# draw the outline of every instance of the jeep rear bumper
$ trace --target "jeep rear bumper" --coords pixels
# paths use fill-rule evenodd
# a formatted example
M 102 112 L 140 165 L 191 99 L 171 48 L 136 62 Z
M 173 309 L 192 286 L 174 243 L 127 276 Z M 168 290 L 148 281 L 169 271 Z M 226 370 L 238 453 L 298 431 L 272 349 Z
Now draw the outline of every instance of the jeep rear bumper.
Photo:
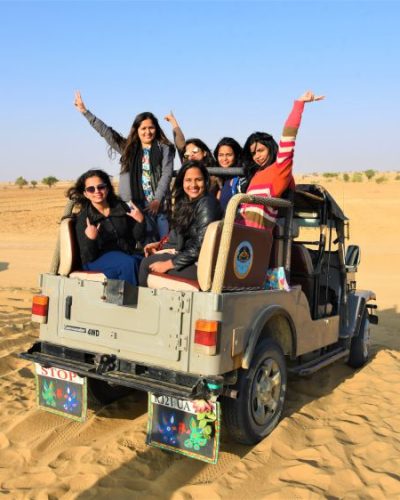
M 42 342 L 37 342 L 27 352 L 19 353 L 20 357 L 43 366 L 59 368 L 74 372 L 83 377 L 93 378 L 102 380 L 112 385 L 120 385 L 160 395 L 167 395 L 190 399 L 208 399 L 213 395 L 221 395 L 223 387 L 223 377 L 209 377 L 178 372 L 159 367 L 142 365 L 132 361 L 122 360 L 112 356 L 112 362 L 107 365 L 97 363 L 96 353 L 90 353 Z M 112 364 L 113 368 L 109 369 Z

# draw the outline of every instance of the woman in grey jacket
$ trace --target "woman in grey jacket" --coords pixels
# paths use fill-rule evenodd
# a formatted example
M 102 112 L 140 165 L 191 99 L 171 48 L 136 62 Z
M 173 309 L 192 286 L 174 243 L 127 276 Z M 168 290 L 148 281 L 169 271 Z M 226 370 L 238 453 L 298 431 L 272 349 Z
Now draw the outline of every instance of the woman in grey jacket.
M 150 112 L 139 113 L 136 117 L 127 138 L 122 136 L 95 116 L 86 107 L 78 90 L 75 95 L 75 107 L 82 113 L 92 126 L 106 141 L 112 149 L 117 151 L 121 156 L 120 161 L 121 165 L 119 195 L 126 202 L 132 201 L 142 209 L 146 215 L 147 227 L 147 242 L 157 240 L 168 234 L 168 223 L 164 208 L 165 202 L 170 194 L 170 182 L 172 177 L 175 148 L 167 138 L 159 125 L 157 118 Z

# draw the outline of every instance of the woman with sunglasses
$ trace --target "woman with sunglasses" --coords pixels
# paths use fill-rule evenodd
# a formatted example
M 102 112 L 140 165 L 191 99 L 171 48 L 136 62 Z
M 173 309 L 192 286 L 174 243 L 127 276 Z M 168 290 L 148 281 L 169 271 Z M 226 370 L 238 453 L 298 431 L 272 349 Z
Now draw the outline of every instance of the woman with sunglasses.
M 166 273 L 188 279 L 197 279 L 197 268 L 196 264 L 207 227 L 212 222 L 221 218 L 222 214 L 219 202 L 213 195 L 209 194 L 209 174 L 204 162 L 192 160 L 183 164 L 177 175 L 173 191 L 173 208 L 171 220 L 171 230 L 167 238 L 162 241 L 145 245 L 145 257 L 141 264 L 139 274 L 139 285 L 147 287 L 147 279 L 149 272 Z
M 106 141 L 110 147 L 110 153 L 114 150 L 121 154 L 121 167 L 119 189 L 121 198 L 126 201 L 132 200 L 146 213 L 147 229 L 147 240 L 151 241 L 164 236 L 168 233 L 168 223 L 165 211 L 165 203 L 170 193 L 170 182 L 172 177 L 175 148 L 169 141 L 160 127 L 157 118 L 150 112 L 139 113 L 135 118 L 127 138 L 124 137 L 101 121 L 86 108 L 79 91 L 75 95 L 75 107 L 82 113 L 92 126 Z
M 135 253 L 136 242 L 143 240 L 145 235 L 145 226 L 143 213 L 133 203 L 130 207 L 116 195 L 109 176 L 103 170 L 95 169 L 86 172 L 79 177 L 74 186 L 67 191 L 67 196 L 80 206 L 75 228 L 83 269 L 105 273 L 107 278 L 125 280 L 135 286 L 137 285 L 138 271 L 142 256 Z
M 248 137 L 243 149 L 243 159 L 250 181 L 246 193 L 259 196 L 270 197 L 281 197 L 287 189 L 294 189 L 294 182 L 292 171 L 295 142 L 305 103 L 322 100 L 325 96 L 315 96 L 313 92 L 307 91 L 295 102 L 292 110 L 285 124 L 280 141 L 279 146 L 271 135 L 263 132 L 255 132 Z M 237 222 L 252 227 L 272 230 L 277 216 L 277 211 L 271 208 L 253 204 L 242 204 Z

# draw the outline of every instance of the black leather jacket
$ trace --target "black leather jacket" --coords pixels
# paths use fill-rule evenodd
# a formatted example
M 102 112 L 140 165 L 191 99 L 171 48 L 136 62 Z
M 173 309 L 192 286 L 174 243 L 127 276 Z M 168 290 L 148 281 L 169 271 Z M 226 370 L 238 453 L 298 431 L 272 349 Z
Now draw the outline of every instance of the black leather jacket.
M 79 247 L 82 264 L 94 261 L 105 253 L 112 251 L 121 251 L 128 254 L 133 254 L 135 250 L 136 242 L 143 240 L 145 233 L 145 223 L 138 223 L 126 214 L 130 209 L 126 203 L 120 200 L 110 207 L 110 215 L 106 218 L 90 204 L 82 209 L 77 218 L 75 229 Z M 85 230 L 87 226 L 86 218 L 94 225 L 100 224 L 98 237 L 94 240 L 89 239 L 85 234 Z
M 164 248 L 174 248 L 179 252 L 171 258 L 177 271 L 195 263 L 198 259 L 201 247 L 208 225 L 212 222 L 222 218 L 222 211 L 218 200 L 212 194 L 206 194 L 193 204 L 194 215 L 192 224 L 184 235 L 175 230 L 170 231 L 169 242 Z

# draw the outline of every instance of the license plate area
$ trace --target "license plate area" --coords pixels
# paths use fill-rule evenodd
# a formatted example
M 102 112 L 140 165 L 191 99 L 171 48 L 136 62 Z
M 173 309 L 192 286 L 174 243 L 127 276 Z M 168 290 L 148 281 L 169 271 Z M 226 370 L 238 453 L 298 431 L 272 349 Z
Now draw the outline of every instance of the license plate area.
M 64 369 L 53 367 L 45 367 L 35 362 L 36 394 L 36 399 L 38 407 L 47 411 L 78 421 L 82 422 L 86 420 L 87 410 L 87 377 L 81 377 L 74 372 Z
M 149 392 L 148 412 L 147 444 L 156 447 L 176 452 L 183 455 L 213 464 L 217 463 L 218 458 L 220 435 L 220 403 L 215 401 L 192 400 L 171 396 L 162 395 L 158 396 Z

